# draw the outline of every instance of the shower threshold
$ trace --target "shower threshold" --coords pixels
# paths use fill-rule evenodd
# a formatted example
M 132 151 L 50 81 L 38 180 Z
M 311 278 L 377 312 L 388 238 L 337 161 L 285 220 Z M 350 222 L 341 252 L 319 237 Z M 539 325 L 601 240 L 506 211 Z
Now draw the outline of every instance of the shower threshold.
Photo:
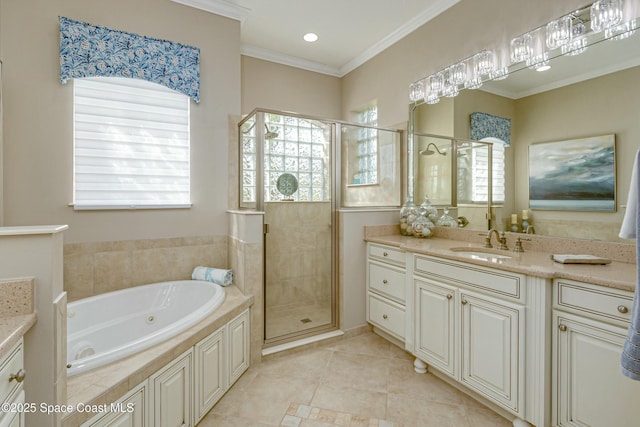
M 303 346 L 311 344 L 332 338 L 338 337 L 344 335 L 344 332 L 341 330 L 336 330 L 320 334 L 281 344 L 262 349 L 262 356 L 266 356 L 280 352 Z

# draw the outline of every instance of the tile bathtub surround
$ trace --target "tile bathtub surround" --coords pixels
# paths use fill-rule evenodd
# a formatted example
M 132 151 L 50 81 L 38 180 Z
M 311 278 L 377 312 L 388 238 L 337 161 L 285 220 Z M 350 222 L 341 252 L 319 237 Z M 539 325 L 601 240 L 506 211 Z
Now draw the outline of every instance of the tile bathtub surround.
M 223 304 L 214 312 L 195 325 L 174 337 L 143 351 L 101 367 L 67 378 L 67 397 L 66 404 L 75 408 L 80 403 L 88 405 L 101 405 L 113 402 L 202 339 L 221 327 L 249 307 L 254 304 L 253 298 L 242 294 L 235 285 L 225 288 L 227 292 Z M 72 412 L 63 418 L 62 427 L 76 427 L 93 415 L 86 412 Z
M 394 345 L 370 332 L 280 356 L 276 355 L 250 368 L 201 422 L 199 427 L 228 426 L 344 426 L 445 427 L 510 427 L 510 422 L 463 393 L 430 374 L 416 374 L 413 369 L 413 357 Z
M 228 236 L 200 236 L 195 237 L 79 243 L 68 243 L 64 245 L 64 287 L 70 301 L 124 288 L 170 280 L 190 279 L 193 268 L 198 265 L 204 265 L 227 269 L 229 264 L 228 251 Z

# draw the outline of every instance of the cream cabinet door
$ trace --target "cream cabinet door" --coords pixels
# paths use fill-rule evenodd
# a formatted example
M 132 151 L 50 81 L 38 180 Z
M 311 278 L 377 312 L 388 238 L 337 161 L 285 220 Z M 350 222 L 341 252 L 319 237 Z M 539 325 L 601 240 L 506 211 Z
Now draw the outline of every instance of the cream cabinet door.
M 248 309 L 228 323 L 228 341 L 229 381 L 228 383 L 230 387 L 249 367 L 249 355 L 250 338 L 249 312 Z
M 12 412 L 5 412 L 0 418 L 0 427 L 25 427 L 25 416 L 23 411 L 14 411 Z M 25 395 L 24 391 L 21 386 L 17 389 L 17 394 L 11 404 L 25 404 Z
M 416 293 L 415 298 L 415 321 L 416 325 L 415 332 L 415 351 L 417 356 L 426 362 L 455 377 L 457 371 L 456 367 L 455 336 L 455 324 L 456 312 L 455 308 L 456 294 L 455 288 L 442 284 L 438 284 L 422 279 L 414 279 Z
M 109 404 L 109 410 L 104 414 L 97 415 L 88 421 L 83 423 L 81 427 L 147 427 L 147 417 L 148 399 L 147 382 L 145 381 L 129 392 L 115 403 Z
M 484 396 L 518 413 L 522 406 L 521 401 L 523 393 L 520 389 L 524 382 L 521 378 L 524 374 L 524 307 L 504 302 L 469 292 L 460 292 L 461 318 L 461 350 L 462 360 L 461 381 Z
M 197 343 L 194 347 L 195 376 L 194 380 L 195 390 L 195 410 L 196 424 L 212 408 L 223 395 L 227 388 L 227 374 L 226 355 L 225 328 L 223 327 L 201 341 Z
M 557 426 L 622 427 L 630 427 L 640 425 L 640 382 L 631 380 L 620 373 L 620 358 L 627 329 L 579 317 L 557 312 L 554 316 L 554 383 L 553 391 Z
M 192 401 L 192 348 L 191 348 L 148 379 L 152 394 L 152 402 L 150 413 L 150 425 L 157 427 L 189 427 L 193 425 L 191 405 Z

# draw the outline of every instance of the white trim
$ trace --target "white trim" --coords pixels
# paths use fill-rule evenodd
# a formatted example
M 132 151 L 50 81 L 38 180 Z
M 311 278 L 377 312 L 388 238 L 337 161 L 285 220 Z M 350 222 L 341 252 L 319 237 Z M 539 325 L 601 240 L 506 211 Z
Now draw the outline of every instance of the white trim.
M 339 77 L 342 77 L 357 68 L 383 51 L 425 24 L 459 2 L 461 0 L 440 0 L 432 6 L 416 16 L 406 23 L 376 43 L 344 65 L 339 70 L 340 74 Z
M 251 45 L 243 44 L 241 47 L 241 54 L 247 56 L 256 58 L 289 66 L 336 77 L 342 77 L 339 69 L 327 65 L 293 56 L 288 55 Z
M 324 74 L 340 78 L 357 68 L 412 32 L 425 24 L 446 10 L 458 3 L 461 0 L 440 0 L 431 7 L 425 10 L 406 23 L 339 68 L 332 67 L 327 65 L 276 52 L 271 50 L 243 44 L 240 52 L 244 55 Z M 171 0 L 176 2 L 205 1 L 214 1 L 212 0 Z
M 0 236 L 26 235 L 47 234 L 55 234 L 63 231 L 68 229 L 68 225 L 39 225 L 35 226 L 12 226 L 0 227 Z
M 243 22 L 242 21 L 248 17 L 251 10 L 226 0 L 171 0 L 171 1 L 205 11 Z
M 136 210 L 159 209 L 190 209 L 192 206 L 192 204 L 173 204 L 151 205 L 93 205 L 87 204 L 77 205 L 72 203 L 68 205 L 72 207 L 77 211 L 80 210 Z

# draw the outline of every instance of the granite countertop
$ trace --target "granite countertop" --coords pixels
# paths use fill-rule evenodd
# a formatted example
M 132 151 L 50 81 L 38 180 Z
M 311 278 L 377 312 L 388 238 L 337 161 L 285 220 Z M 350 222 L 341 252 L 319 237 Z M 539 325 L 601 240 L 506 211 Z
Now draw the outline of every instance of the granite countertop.
M 36 316 L 34 312 L 29 314 L 10 316 L 0 318 L 0 357 L 3 357 L 7 351 L 11 349 L 24 335 L 36 322 Z
M 433 238 L 423 239 L 395 234 L 367 236 L 365 241 L 394 246 L 409 252 L 419 253 L 473 264 L 549 279 L 559 278 L 568 279 L 634 292 L 636 287 L 636 264 L 614 261 L 609 264 L 601 265 L 579 264 L 563 264 L 555 262 L 551 258 L 552 253 L 548 252 L 526 250 L 522 253 L 492 249 L 486 250 L 482 244 L 442 238 Z M 470 258 L 462 253 L 451 250 L 453 248 L 467 248 L 507 255 L 512 258 L 496 258 L 491 261 Z
M 34 280 L 31 278 L 15 279 L 0 281 L 0 357 L 4 356 L 5 353 L 12 348 L 36 322 L 36 315 L 34 312 Z

